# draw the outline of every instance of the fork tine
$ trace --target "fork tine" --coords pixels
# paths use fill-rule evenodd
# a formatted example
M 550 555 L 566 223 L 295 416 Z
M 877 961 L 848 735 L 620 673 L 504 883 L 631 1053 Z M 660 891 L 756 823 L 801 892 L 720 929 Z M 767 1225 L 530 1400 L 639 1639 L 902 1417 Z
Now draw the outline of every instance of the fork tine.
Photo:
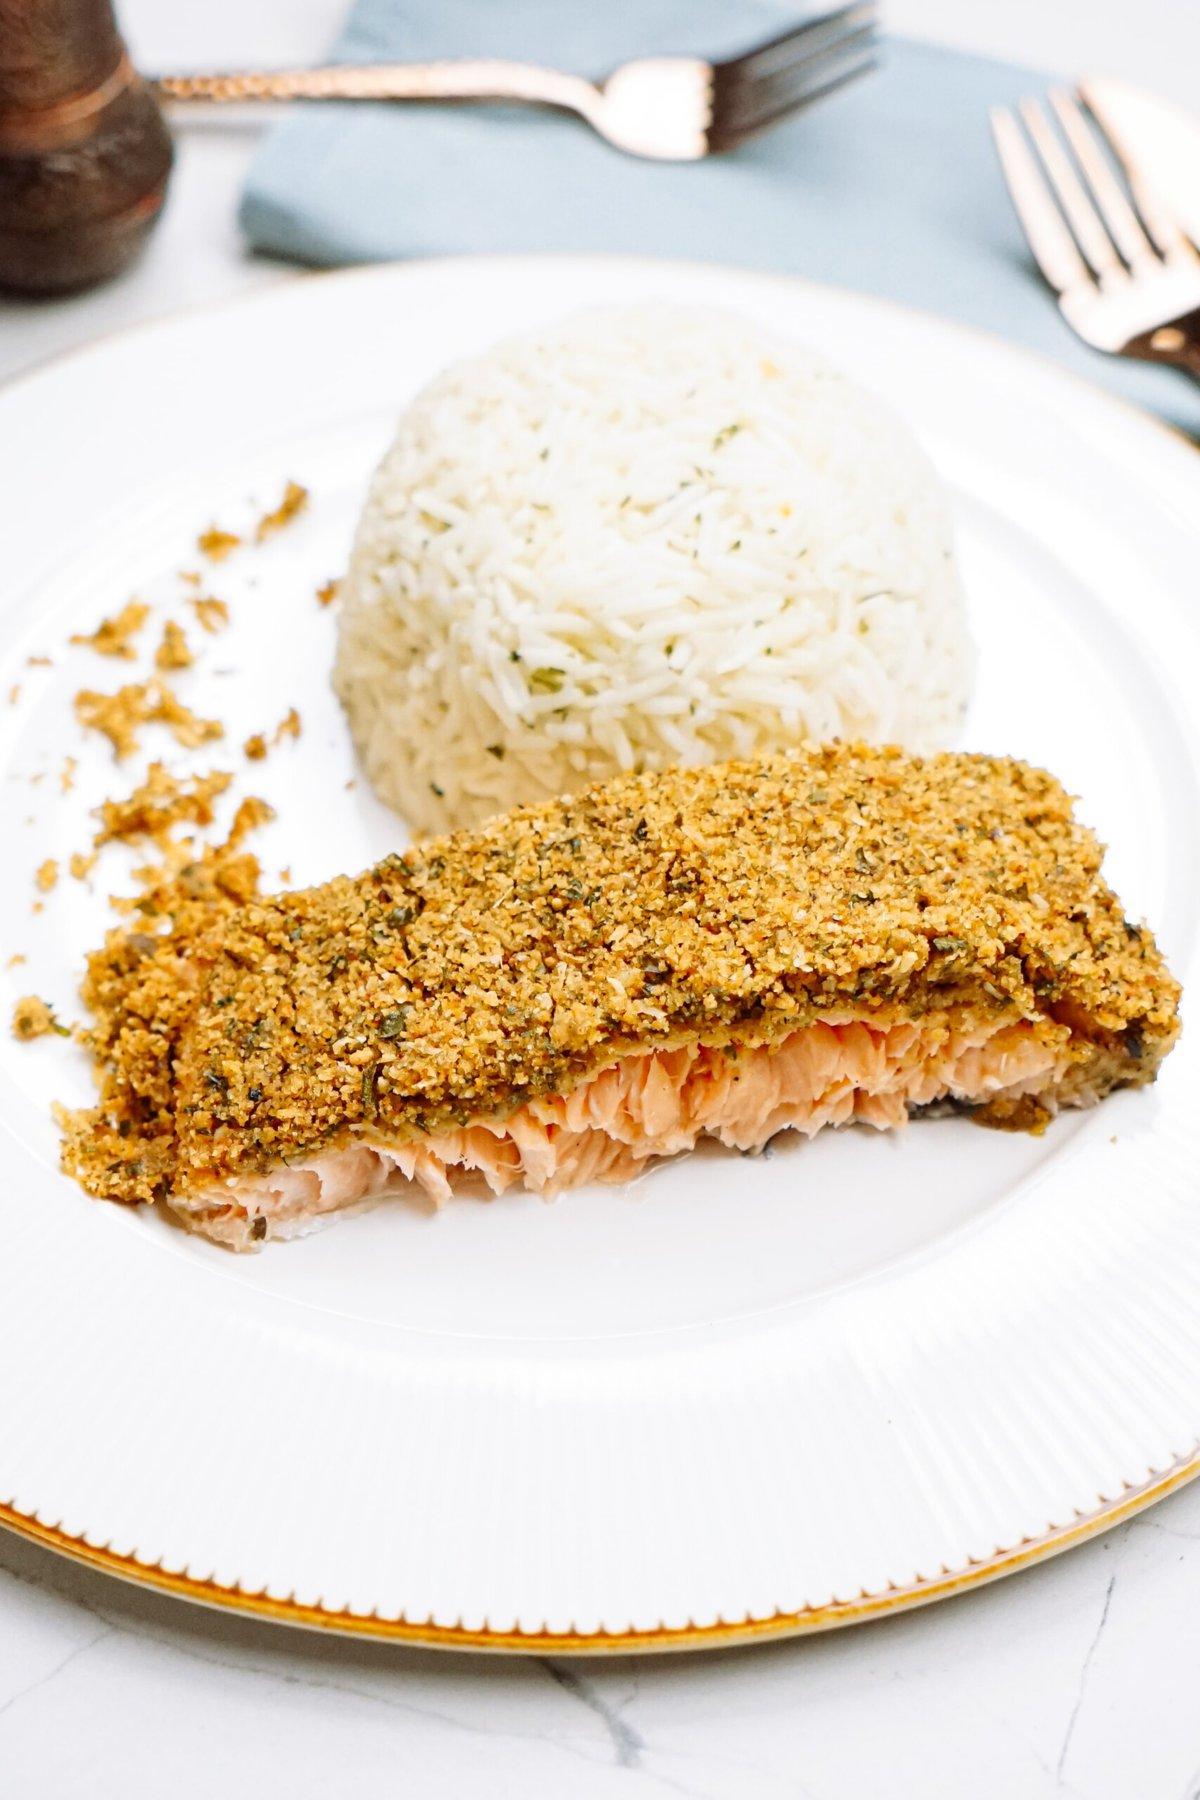
M 714 86 L 714 103 L 735 129 L 745 123 L 747 129 L 757 129 L 756 120 L 782 116 L 796 105 L 813 96 L 815 84 L 824 83 L 832 71 L 873 53 L 875 42 L 874 25 L 864 25 L 848 31 L 803 58 L 763 76 L 754 68 L 748 75 L 743 67 L 718 77 Z
M 1073 97 L 1060 88 L 1049 94 L 1051 104 L 1088 185 L 1093 200 L 1120 252 L 1131 268 L 1157 263 L 1158 259 L 1149 240 Z
M 1021 101 L 1019 110 L 1052 188 L 1083 255 L 1102 282 L 1125 272 L 1112 241 L 1041 107 L 1034 99 Z
M 1132 156 L 1117 122 L 1110 113 L 1100 93 L 1085 79 L 1079 86 L 1078 91 L 1104 138 L 1122 165 L 1140 217 L 1151 239 L 1168 262 L 1195 262 L 1200 259 L 1194 246 L 1156 194 Z
M 729 150 L 871 68 L 875 60 L 873 35 L 857 33 L 849 48 L 841 46 L 808 60 L 786 83 L 728 83 L 723 94 L 720 84 L 714 90 L 712 123 L 709 134 L 710 150 Z
M 849 0 L 831 11 L 810 18 L 739 56 L 713 65 L 718 73 L 737 71 L 748 80 L 767 76 L 806 59 L 828 44 L 832 44 L 844 35 L 875 23 L 878 11 L 878 0 Z
M 1004 107 L 993 107 L 989 116 L 1005 182 L 1032 253 L 1049 285 L 1060 292 L 1091 282 L 1091 276 L 1013 114 Z

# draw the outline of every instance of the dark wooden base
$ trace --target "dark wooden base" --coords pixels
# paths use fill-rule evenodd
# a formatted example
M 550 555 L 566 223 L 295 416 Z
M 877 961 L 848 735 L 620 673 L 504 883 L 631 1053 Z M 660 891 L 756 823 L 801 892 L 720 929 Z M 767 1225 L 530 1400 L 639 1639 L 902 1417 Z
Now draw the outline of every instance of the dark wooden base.
M 131 67 L 116 32 L 108 0 L 0 0 L 0 163 L 0 290 L 31 295 L 70 292 L 108 279 L 135 258 L 162 207 L 173 158 L 172 142 L 153 92 Z
M 138 257 L 165 201 L 166 180 L 123 215 L 90 222 L 72 221 L 53 230 L 22 232 L 0 228 L 0 291 L 32 297 L 71 293 L 98 285 L 114 277 Z

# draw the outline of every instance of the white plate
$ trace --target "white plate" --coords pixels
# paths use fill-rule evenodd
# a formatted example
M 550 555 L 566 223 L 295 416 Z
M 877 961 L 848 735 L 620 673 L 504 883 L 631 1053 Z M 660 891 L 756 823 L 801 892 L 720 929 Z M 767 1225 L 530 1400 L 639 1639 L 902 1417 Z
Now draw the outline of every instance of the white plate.
M 0 1049 L 5 1172 L 0 1220 L 0 1518 L 75 1553 L 195 1596 L 305 1621 L 455 1642 L 700 1643 L 739 1631 L 797 1630 L 936 1595 L 1061 1545 L 1193 1472 L 1200 1428 L 1200 1220 L 1196 1208 L 1196 1041 L 1188 1033 L 1155 1088 L 1058 1121 L 1040 1141 L 937 1120 L 899 1137 L 843 1132 L 751 1162 L 717 1152 L 679 1161 L 629 1188 L 451 1206 L 435 1219 L 401 1202 L 307 1240 L 238 1260 L 143 1214 L 93 1204 L 57 1172 L 51 1099 L 88 1093 L 88 1073 L 57 1040 Z M 135 592 L 179 616 L 199 528 L 248 522 L 295 475 L 314 491 L 309 515 L 205 575 L 235 616 L 179 692 L 226 722 L 231 740 L 190 766 L 232 766 L 281 810 L 261 845 L 268 869 L 304 882 L 363 865 L 399 841 L 399 826 L 359 787 L 327 677 L 335 624 L 313 590 L 341 568 L 365 481 L 407 394 L 448 358 L 584 303 L 659 295 L 731 306 L 821 348 L 909 417 L 955 492 L 981 671 L 966 742 L 1044 762 L 1063 778 L 1112 849 L 1109 870 L 1131 913 L 1149 917 L 1185 983 L 1195 962 L 1200 742 L 1195 721 L 1200 463 L 1182 440 L 1018 351 L 932 319 L 790 281 L 627 260 L 513 259 L 409 265 L 314 279 L 119 338 L 63 360 L 0 394 L 4 566 L 1 682 L 22 692 L 0 715 L 3 953 L 26 952 L 8 987 L 48 995 L 70 1015 L 80 956 L 106 922 L 103 894 L 66 879 L 35 915 L 34 868 L 88 844 L 87 807 L 132 783 L 71 721 L 76 687 L 113 687 L 128 669 L 63 644 Z M 234 747 L 297 704 L 304 736 L 252 769 Z M 80 757 L 76 788 L 58 792 L 64 752 Z

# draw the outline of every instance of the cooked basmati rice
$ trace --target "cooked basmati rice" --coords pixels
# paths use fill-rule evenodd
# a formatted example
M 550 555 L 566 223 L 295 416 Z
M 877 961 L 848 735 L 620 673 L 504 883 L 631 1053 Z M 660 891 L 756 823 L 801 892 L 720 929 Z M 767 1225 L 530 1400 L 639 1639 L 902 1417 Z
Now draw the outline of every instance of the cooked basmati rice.
M 709 761 L 787 748 L 801 740 L 853 736 L 933 750 L 954 737 L 968 696 L 971 659 L 946 501 L 934 471 L 904 425 L 816 357 L 731 315 L 650 304 L 585 313 L 448 368 L 411 402 L 370 490 L 345 584 L 335 682 L 374 787 L 419 832 L 458 827 L 520 802 L 561 794 L 620 770 Z

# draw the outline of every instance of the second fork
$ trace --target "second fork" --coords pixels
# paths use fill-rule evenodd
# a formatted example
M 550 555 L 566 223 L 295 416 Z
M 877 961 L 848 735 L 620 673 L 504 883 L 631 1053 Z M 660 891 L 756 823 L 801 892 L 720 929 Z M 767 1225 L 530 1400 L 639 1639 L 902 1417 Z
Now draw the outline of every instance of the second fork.
M 1057 131 L 1040 102 L 1029 98 L 1019 107 L 1020 121 L 1005 108 L 992 109 L 992 126 L 1007 186 L 1034 258 L 1057 296 L 1063 316 L 1085 342 L 1107 353 L 1171 363 L 1200 378 L 1200 255 L 1156 196 L 1144 173 L 1124 159 L 1131 193 L 1123 189 L 1101 136 L 1103 105 L 1090 99 L 1094 128 L 1073 96 L 1059 89 L 1049 95 Z M 1080 96 L 1090 102 L 1085 83 Z

